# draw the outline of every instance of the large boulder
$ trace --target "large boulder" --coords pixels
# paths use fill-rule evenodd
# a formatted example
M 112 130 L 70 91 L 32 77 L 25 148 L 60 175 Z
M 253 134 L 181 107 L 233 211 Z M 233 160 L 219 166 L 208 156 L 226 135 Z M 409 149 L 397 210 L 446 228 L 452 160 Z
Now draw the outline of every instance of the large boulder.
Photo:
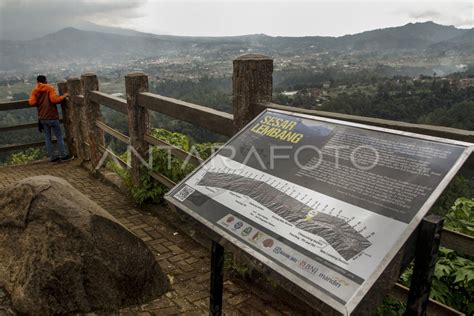
M 147 302 L 165 293 L 169 287 L 168 281 L 145 243 L 96 204 L 62 179 L 50 176 L 39 176 L 26 179 L 6 188 L 0 189 L 0 287 L 4 288 L 10 296 L 13 307 L 17 312 L 33 315 L 48 315 L 99 310 L 116 310 L 121 307 Z

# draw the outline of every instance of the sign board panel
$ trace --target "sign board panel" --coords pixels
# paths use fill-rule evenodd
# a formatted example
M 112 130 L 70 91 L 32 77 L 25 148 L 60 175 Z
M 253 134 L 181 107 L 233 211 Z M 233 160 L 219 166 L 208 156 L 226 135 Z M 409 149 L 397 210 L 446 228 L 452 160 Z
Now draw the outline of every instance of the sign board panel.
M 294 283 L 343 314 L 350 314 L 399 250 L 453 176 L 472 151 L 472 144 L 356 124 L 275 110 L 266 110 L 250 123 L 189 176 L 167 194 L 166 200 L 187 213 L 217 233 L 263 262 Z

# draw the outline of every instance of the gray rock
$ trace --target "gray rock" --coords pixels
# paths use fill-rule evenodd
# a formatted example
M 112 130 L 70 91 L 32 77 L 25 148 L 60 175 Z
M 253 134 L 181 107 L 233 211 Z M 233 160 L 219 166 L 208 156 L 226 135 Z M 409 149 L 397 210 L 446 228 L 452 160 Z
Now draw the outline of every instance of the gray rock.
M 14 185 L 0 190 L 0 286 L 6 290 L 16 311 L 32 315 L 47 315 L 100 310 L 116 310 L 121 307 L 147 302 L 165 293 L 169 288 L 168 281 L 145 243 L 105 211 L 61 178 L 47 176 L 39 176 L 23 180 Z

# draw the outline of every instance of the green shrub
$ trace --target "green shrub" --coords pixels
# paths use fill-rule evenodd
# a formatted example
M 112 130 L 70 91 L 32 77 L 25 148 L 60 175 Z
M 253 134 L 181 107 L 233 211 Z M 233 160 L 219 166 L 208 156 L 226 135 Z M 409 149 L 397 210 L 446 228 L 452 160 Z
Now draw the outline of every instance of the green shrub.
M 474 234 L 474 198 L 470 199 L 466 198 L 458 198 L 454 204 L 445 216 L 445 222 L 444 226 L 449 229 L 473 236 Z
M 31 148 L 24 151 L 19 152 L 11 154 L 7 161 L 7 165 L 14 165 L 25 164 L 34 161 L 38 160 L 40 157 L 40 150 Z
M 454 251 L 440 246 L 438 260 L 435 269 L 430 296 L 433 299 L 456 309 L 470 315 L 474 315 L 474 302 L 471 301 L 474 296 L 474 261 L 470 258 L 465 258 L 458 255 Z M 454 203 L 445 216 L 445 227 L 465 234 L 474 235 L 474 199 L 464 198 L 458 198 Z M 411 264 L 401 276 L 399 281 L 406 286 L 410 287 L 411 278 L 413 271 L 413 264 Z
M 393 298 L 389 297 L 388 297 L 386 298 L 385 298 L 382 304 L 378 307 L 376 311 L 375 316 L 400 316 L 404 315 L 406 307 L 405 304 L 404 304 Z
M 164 194 L 168 191 L 167 187 L 161 184 L 146 172 L 141 173 L 143 174 L 140 180 L 140 186 L 134 186 L 129 171 L 118 166 L 113 162 L 109 162 L 107 166 L 123 178 L 130 191 L 132 197 L 135 203 L 140 204 L 148 202 L 158 203 L 162 202 Z M 170 156 L 168 150 L 159 148 L 153 145 L 150 152 L 152 170 L 165 176 L 174 182 L 179 182 L 194 169 L 194 166 L 179 159 L 173 156 Z M 187 152 L 190 152 L 202 159 L 206 159 L 219 144 L 211 143 L 196 144 L 192 145 L 190 138 L 185 135 L 163 129 L 154 129 L 149 133 L 156 138 L 166 142 Z M 125 162 L 129 160 L 129 153 L 124 153 L 121 157 Z
M 468 196 L 472 196 L 473 191 L 472 190 L 470 181 L 462 175 L 456 175 L 450 183 L 440 196 L 435 204 L 430 211 L 441 216 L 444 216 L 459 197 Z
M 464 258 L 457 255 L 455 251 L 440 246 L 431 288 L 430 298 L 456 309 L 469 315 L 473 315 L 474 311 L 474 302 L 471 301 L 474 296 L 474 262 L 468 258 Z M 400 277 L 400 282 L 409 288 L 411 279 L 413 272 L 413 264 L 411 264 Z
M 430 296 L 433 299 L 463 312 L 469 315 L 473 315 L 474 311 L 474 302 L 471 301 L 474 296 L 474 263 L 471 259 L 461 257 L 454 251 L 440 246 L 438 260 L 435 269 Z M 411 277 L 413 270 L 413 264 L 401 275 L 400 282 L 406 286 L 410 287 Z
M 464 312 L 469 315 L 474 315 L 474 303 L 472 299 L 474 296 L 474 263 L 472 260 L 459 256 L 452 250 L 441 247 L 438 261 L 436 265 L 432 289 L 430 297 L 454 308 Z

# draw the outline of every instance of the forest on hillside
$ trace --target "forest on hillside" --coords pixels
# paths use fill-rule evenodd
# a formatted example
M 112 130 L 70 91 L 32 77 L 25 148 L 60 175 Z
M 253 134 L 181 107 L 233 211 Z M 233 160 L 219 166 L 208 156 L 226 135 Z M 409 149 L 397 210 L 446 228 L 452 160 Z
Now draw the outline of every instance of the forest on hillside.
M 333 95 L 329 93 L 326 102 L 317 104 L 318 97 L 314 97 L 307 88 L 303 88 L 294 95 L 290 97 L 278 93 L 274 102 L 296 107 L 302 107 L 326 111 L 342 113 L 368 117 L 373 117 L 406 122 L 443 126 L 469 130 L 474 130 L 474 86 L 461 87 L 455 79 L 441 79 L 433 78 L 415 81 L 405 78 L 392 78 L 372 83 L 355 85 L 351 84 L 344 85 L 344 89 Z

